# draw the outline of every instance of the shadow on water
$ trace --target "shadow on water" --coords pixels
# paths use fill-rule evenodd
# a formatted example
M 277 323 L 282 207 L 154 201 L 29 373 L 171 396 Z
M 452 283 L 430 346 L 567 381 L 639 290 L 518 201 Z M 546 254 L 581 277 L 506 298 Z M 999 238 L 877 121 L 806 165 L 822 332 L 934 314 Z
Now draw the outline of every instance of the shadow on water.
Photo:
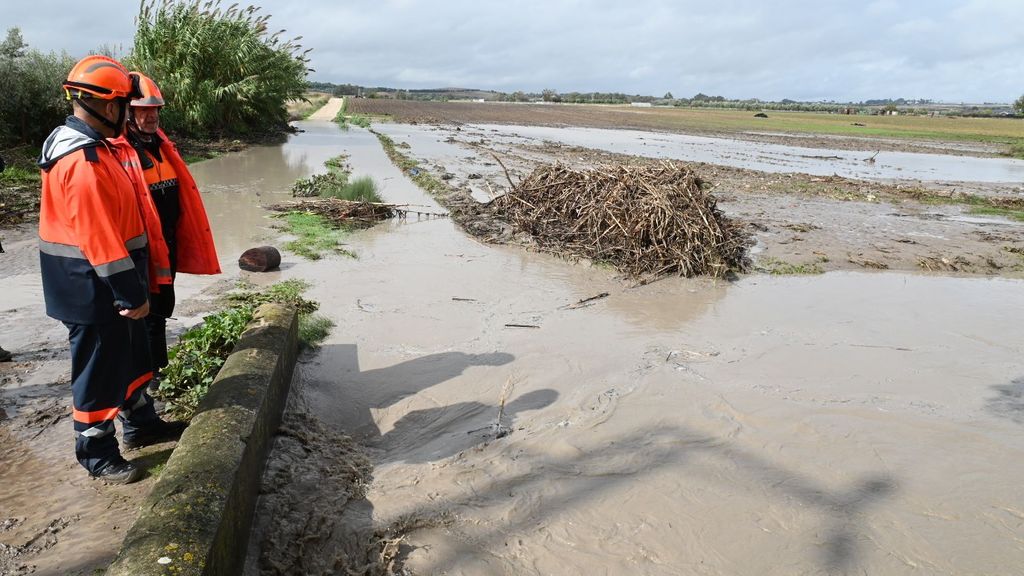
M 555 390 L 543 389 L 525 393 L 503 406 L 486 404 L 478 402 L 463 402 L 432 408 L 412 411 L 402 417 L 388 432 L 369 442 L 383 449 L 386 462 L 401 460 L 407 463 L 423 463 L 444 459 L 481 444 L 508 435 L 513 429 L 516 416 L 522 412 L 541 409 L 554 403 L 560 395 Z M 431 445 L 424 446 L 429 440 Z
M 597 451 L 584 452 L 576 457 L 559 459 L 527 450 L 517 451 L 516 457 L 527 471 L 504 478 L 495 479 L 462 498 L 438 500 L 402 515 L 397 524 L 415 525 L 417 520 L 449 517 L 451 510 L 461 507 L 478 508 L 481 502 L 506 500 L 510 493 L 545 493 L 543 510 L 472 536 L 483 549 L 492 544 L 496 547 L 510 534 L 529 530 L 547 517 L 587 507 L 591 501 L 598 502 L 621 488 L 643 482 L 645 476 L 652 476 L 664 468 L 684 463 L 698 455 L 712 455 L 734 464 L 746 475 L 781 497 L 792 498 L 819 511 L 823 521 L 821 554 L 817 561 L 828 573 L 844 573 L 858 566 L 859 542 L 862 538 L 860 523 L 871 506 L 894 494 L 897 489 L 897 480 L 885 474 L 869 475 L 856 479 L 848 490 L 834 491 L 817 484 L 813 479 L 781 467 L 760 456 L 735 447 L 720 439 L 699 434 L 684 427 L 657 427 L 632 433 Z M 428 573 L 444 573 L 457 570 L 461 555 L 459 550 L 449 550 L 433 555 Z M 414 548 L 406 544 L 399 555 L 403 562 Z M 561 487 L 560 494 L 548 494 L 553 483 Z M 693 468 L 692 475 L 699 476 L 701 471 Z
M 1018 424 L 1024 424 L 1024 377 L 1020 377 L 1008 384 L 991 386 L 998 394 L 994 397 L 989 399 L 986 406 L 991 413 L 997 416 L 1008 419 Z
M 614 444 L 567 459 L 528 449 L 517 450 L 516 459 L 526 471 L 491 480 L 464 497 L 437 500 L 402 515 L 396 525 L 415 526 L 423 519 L 449 517 L 453 508 L 478 508 L 481 502 L 507 500 L 509 493 L 548 493 L 555 484 L 557 493 L 544 497 L 544 509 L 472 537 L 486 548 L 488 541 L 496 546 L 510 533 L 527 530 L 538 523 L 538 515 L 549 516 L 587 507 L 590 501 L 600 501 L 622 487 L 635 484 L 669 466 L 685 463 L 695 478 L 703 472 L 691 457 L 699 455 L 725 461 L 769 492 L 818 510 L 823 520 L 820 565 L 831 573 L 843 573 L 858 566 L 859 543 L 863 538 L 860 524 L 870 508 L 897 492 L 897 480 L 886 474 L 867 475 L 854 479 L 846 490 L 833 490 L 796 471 L 790 470 L 721 438 L 705 435 L 684 426 L 663 426 L 639 430 L 618 440 Z M 331 382 L 320 378 L 313 387 L 328 391 L 327 404 L 345 402 L 359 404 L 350 422 L 359 424 L 364 442 L 383 451 L 383 461 L 427 462 L 443 459 L 489 441 L 500 453 L 501 439 L 488 431 L 511 425 L 517 414 L 546 407 L 557 401 L 558 393 L 548 389 L 533 391 L 514 398 L 506 405 L 504 417 L 497 423 L 498 407 L 478 402 L 464 402 L 407 412 L 384 434 L 374 423 L 370 410 L 389 407 L 409 396 L 462 374 L 470 366 L 501 366 L 515 359 L 508 353 L 472 354 L 449 352 L 427 355 L 386 367 L 360 371 L 356 345 L 327 346 L 319 357 L 323 361 L 321 374 L 332 374 Z M 457 569 L 461 553 L 452 550 L 440 552 L 432 557 L 431 574 Z M 412 548 L 405 546 L 401 557 L 406 557 Z
M 501 366 L 512 362 L 515 356 L 502 352 L 471 354 L 455 351 L 430 354 L 385 367 L 366 370 L 360 370 L 357 345 L 330 345 L 322 348 L 318 356 L 321 365 L 317 372 L 326 376 L 315 377 L 309 393 L 320 396 L 320 404 L 329 410 L 323 420 L 341 427 L 362 441 L 380 438 L 381 433 L 374 420 L 371 410 L 382 410 L 424 390 L 462 375 L 466 369 L 476 366 Z
M 552 483 L 551 470 L 563 470 L 568 473 L 557 481 L 566 488 L 561 494 L 545 497 L 544 515 L 554 516 L 569 509 L 586 507 L 591 500 L 599 501 L 623 485 L 634 485 L 662 468 L 684 462 L 698 454 L 711 454 L 734 463 L 749 476 L 764 485 L 765 489 L 814 507 L 821 513 L 823 539 L 819 564 L 830 573 L 845 573 L 858 565 L 858 542 L 861 538 L 860 523 L 869 507 L 896 492 L 897 482 L 887 475 L 866 476 L 856 480 L 847 491 L 831 491 L 795 471 L 785 469 L 759 456 L 731 446 L 720 439 L 698 435 L 684 427 L 656 427 L 640 431 L 596 452 L 584 453 L 574 458 L 554 459 L 542 454 L 517 453 L 516 459 L 527 459 L 526 472 L 504 479 L 498 479 L 476 490 L 463 500 L 447 500 L 420 507 L 403 518 L 443 518 L 447 510 L 461 506 L 472 507 L 493 498 L 499 500 L 511 493 L 544 492 Z M 488 534 L 473 534 L 474 541 L 499 545 L 508 535 L 537 526 L 540 520 L 537 516 L 529 516 L 519 521 L 494 529 Z M 441 573 L 459 568 L 459 553 L 454 551 L 438 554 L 430 567 L 430 573 Z M 591 469 L 590 475 L 574 476 L 572 470 Z M 413 548 L 409 545 L 401 551 L 405 559 Z M 638 452 L 637 445 L 655 448 Z

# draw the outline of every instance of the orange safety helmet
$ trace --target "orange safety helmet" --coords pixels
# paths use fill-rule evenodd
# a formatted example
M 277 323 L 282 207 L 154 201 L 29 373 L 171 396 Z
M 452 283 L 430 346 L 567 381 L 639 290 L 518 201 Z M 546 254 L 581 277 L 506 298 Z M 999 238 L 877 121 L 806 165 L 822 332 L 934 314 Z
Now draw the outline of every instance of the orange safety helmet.
M 137 85 L 137 91 L 142 94 L 131 101 L 131 107 L 161 107 L 166 104 L 159 89 L 155 82 L 150 78 L 140 72 L 133 71 L 130 74 L 134 83 Z
M 94 98 L 106 100 L 121 98 L 127 99 L 133 96 L 133 85 L 126 68 L 119 62 L 109 57 L 98 55 L 90 55 L 80 60 L 71 70 L 66 81 L 63 83 L 68 99 Z

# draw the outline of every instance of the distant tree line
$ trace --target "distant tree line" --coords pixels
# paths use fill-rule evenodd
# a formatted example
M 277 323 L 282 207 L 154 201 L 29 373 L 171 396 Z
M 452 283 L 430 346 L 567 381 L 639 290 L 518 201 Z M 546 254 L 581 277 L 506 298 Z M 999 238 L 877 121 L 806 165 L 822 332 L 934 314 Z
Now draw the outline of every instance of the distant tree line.
M 698 93 L 688 98 L 675 98 L 670 91 L 661 97 L 613 92 L 560 92 L 551 88 L 536 92 L 515 91 L 510 93 L 459 88 L 433 89 L 399 89 L 388 87 L 367 87 L 351 84 L 335 84 L 327 82 L 308 82 L 309 89 L 333 94 L 337 96 L 355 96 L 371 98 L 389 98 L 405 100 L 440 101 L 481 99 L 491 101 L 527 103 L 534 102 L 585 104 L 614 104 L 649 103 L 653 105 L 700 108 L 736 109 L 754 111 L 798 111 L 861 114 L 899 113 L 920 115 L 939 113 L 947 115 L 974 116 L 1011 116 L 1013 108 L 1003 105 L 967 106 L 942 106 L 929 99 L 870 99 L 859 102 L 840 102 L 830 101 L 806 102 L 787 99 L 776 101 L 763 101 L 759 99 L 731 99 L 723 96 Z M 1024 96 L 1013 105 L 1019 115 L 1024 115 Z

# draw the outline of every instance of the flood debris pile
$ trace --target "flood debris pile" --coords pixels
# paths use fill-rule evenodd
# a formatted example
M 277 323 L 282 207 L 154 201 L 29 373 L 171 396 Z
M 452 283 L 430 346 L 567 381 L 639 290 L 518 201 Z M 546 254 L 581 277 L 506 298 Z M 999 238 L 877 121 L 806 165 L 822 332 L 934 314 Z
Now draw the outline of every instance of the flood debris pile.
M 640 166 L 616 165 L 578 171 L 560 164 L 541 166 L 507 193 L 491 202 L 492 209 L 518 231 L 527 233 L 543 250 L 610 263 L 635 278 L 651 278 L 674 274 L 686 276 L 707 275 L 718 277 L 746 270 L 749 265 L 746 249 L 749 237 L 741 225 L 726 218 L 716 206 L 716 199 L 696 173 L 680 163 L 661 162 Z
M 290 202 L 272 205 L 269 209 L 280 212 L 304 212 L 316 214 L 325 218 L 334 225 L 350 227 L 362 228 L 371 226 L 378 222 L 396 217 L 405 217 L 406 211 L 393 204 L 361 201 L 355 201 L 332 198 L 319 198 L 295 202 Z

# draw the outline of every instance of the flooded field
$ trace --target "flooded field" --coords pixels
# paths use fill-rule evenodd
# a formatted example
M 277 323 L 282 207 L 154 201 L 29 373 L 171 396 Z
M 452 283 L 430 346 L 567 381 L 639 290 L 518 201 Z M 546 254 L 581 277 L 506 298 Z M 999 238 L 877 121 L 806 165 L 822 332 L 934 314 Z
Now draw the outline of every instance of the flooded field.
M 318 533 L 306 535 L 318 557 L 293 564 L 311 572 L 352 556 L 352 549 L 328 545 L 329 535 L 358 532 L 369 517 L 378 531 L 404 535 L 399 564 L 414 574 L 790 574 L 1011 572 L 1023 559 L 1024 494 L 1015 479 L 1024 442 L 1019 356 L 1022 333 L 1011 312 L 1023 307 L 1020 281 L 881 273 L 834 273 L 814 278 L 751 276 L 734 283 L 671 279 L 635 289 L 611 272 L 509 247 L 480 245 L 443 220 L 379 226 L 351 239 L 358 259 L 301 264 L 289 271 L 314 280 L 313 295 L 339 326 L 319 353 L 302 366 L 297 388 L 301 406 L 334 432 L 352 436 L 375 465 L 367 499 L 357 506 L 346 496 L 311 516 Z M 443 165 L 459 181 L 467 170 L 494 171 L 473 148 L 410 135 L 431 129 L 388 125 L 375 128 L 411 145 L 408 151 L 427 165 Z M 266 519 L 263 563 L 253 557 L 249 573 L 274 574 L 274 521 Z M 405 202 L 416 190 L 393 169 L 382 168 L 390 192 Z M 379 169 L 376 154 L 353 146 L 350 161 L 357 170 L 364 161 Z M 609 296 L 581 309 L 571 304 L 604 292 Z M 342 138 L 363 139 L 355 128 Z
M 383 537 L 391 543 L 393 567 L 414 574 L 1011 574 L 1024 564 L 1024 368 L 1020 365 L 1024 286 L 1002 246 L 1021 246 L 1021 226 L 998 216 L 974 219 L 955 206 L 920 206 L 770 193 L 740 185 L 721 190 L 728 213 L 770 224 L 758 237 L 759 258 L 796 251 L 810 258 L 823 246 L 844 255 L 852 246 L 899 248 L 899 272 L 836 271 L 817 276 L 748 275 L 733 283 L 669 278 L 640 288 L 609 270 L 505 245 L 483 245 L 444 219 L 394 221 L 351 235 L 346 246 L 358 256 L 309 262 L 286 253 L 281 272 L 248 277 L 260 283 L 302 277 L 337 328 L 320 349 L 302 357 L 283 433 L 270 462 L 247 574 L 330 573 L 342 566 L 373 566 Z M 35 360 L 0 368 L 7 419 L 0 426 L 17 448 L 5 455 L 3 469 L 33 471 L 4 477 L 3 516 L 17 519 L 0 533 L 0 542 L 25 549 L 15 565 L 38 565 L 37 574 L 87 573 L 113 555 L 117 531 L 85 556 L 76 535 L 106 528 L 109 518 L 89 508 L 110 506 L 128 519 L 139 494 L 104 490 L 75 475 L 66 405 L 66 335 L 31 296 L 38 275 L 29 231 L 6 247 L 17 268 L 0 267 L 0 290 L 20 296 L 3 302 L 0 343 L 17 355 L 52 349 L 53 375 L 40 383 Z M 371 174 L 390 202 L 437 206 L 388 161 L 372 133 L 309 121 L 282 147 L 257 148 L 193 166 L 208 207 L 228 282 L 236 277 L 234 258 L 254 243 L 281 243 L 263 206 L 286 198 L 293 179 L 323 170 L 322 161 L 345 152 L 356 174 Z M 408 153 L 485 199 L 505 176 L 489 154 L 493 146 L 516 175 L 540 161 L 562 158 L 596 159 L 575 149 L 545 147 L 539 140 L 507 142 L 486 128 L 440 129 L 387 125 L 374 127 L 409 145 Z M 967 238 L 1009 260 L 998 274 L 915 274 L 917 251 L 964 244 Z M 183 311 L 173 328 L 192 324 L 218 280 L 182 277 Z M 66 523 L 46 550 L 31 548 L 33 535 L 66 516 Z M 43 507 L 52 501 L 82 501 L 85 509 Z M 56 421 L 37 437 L 39 412 Z M 820 226 L 802 233 L 782 226 L 795 222 Z

